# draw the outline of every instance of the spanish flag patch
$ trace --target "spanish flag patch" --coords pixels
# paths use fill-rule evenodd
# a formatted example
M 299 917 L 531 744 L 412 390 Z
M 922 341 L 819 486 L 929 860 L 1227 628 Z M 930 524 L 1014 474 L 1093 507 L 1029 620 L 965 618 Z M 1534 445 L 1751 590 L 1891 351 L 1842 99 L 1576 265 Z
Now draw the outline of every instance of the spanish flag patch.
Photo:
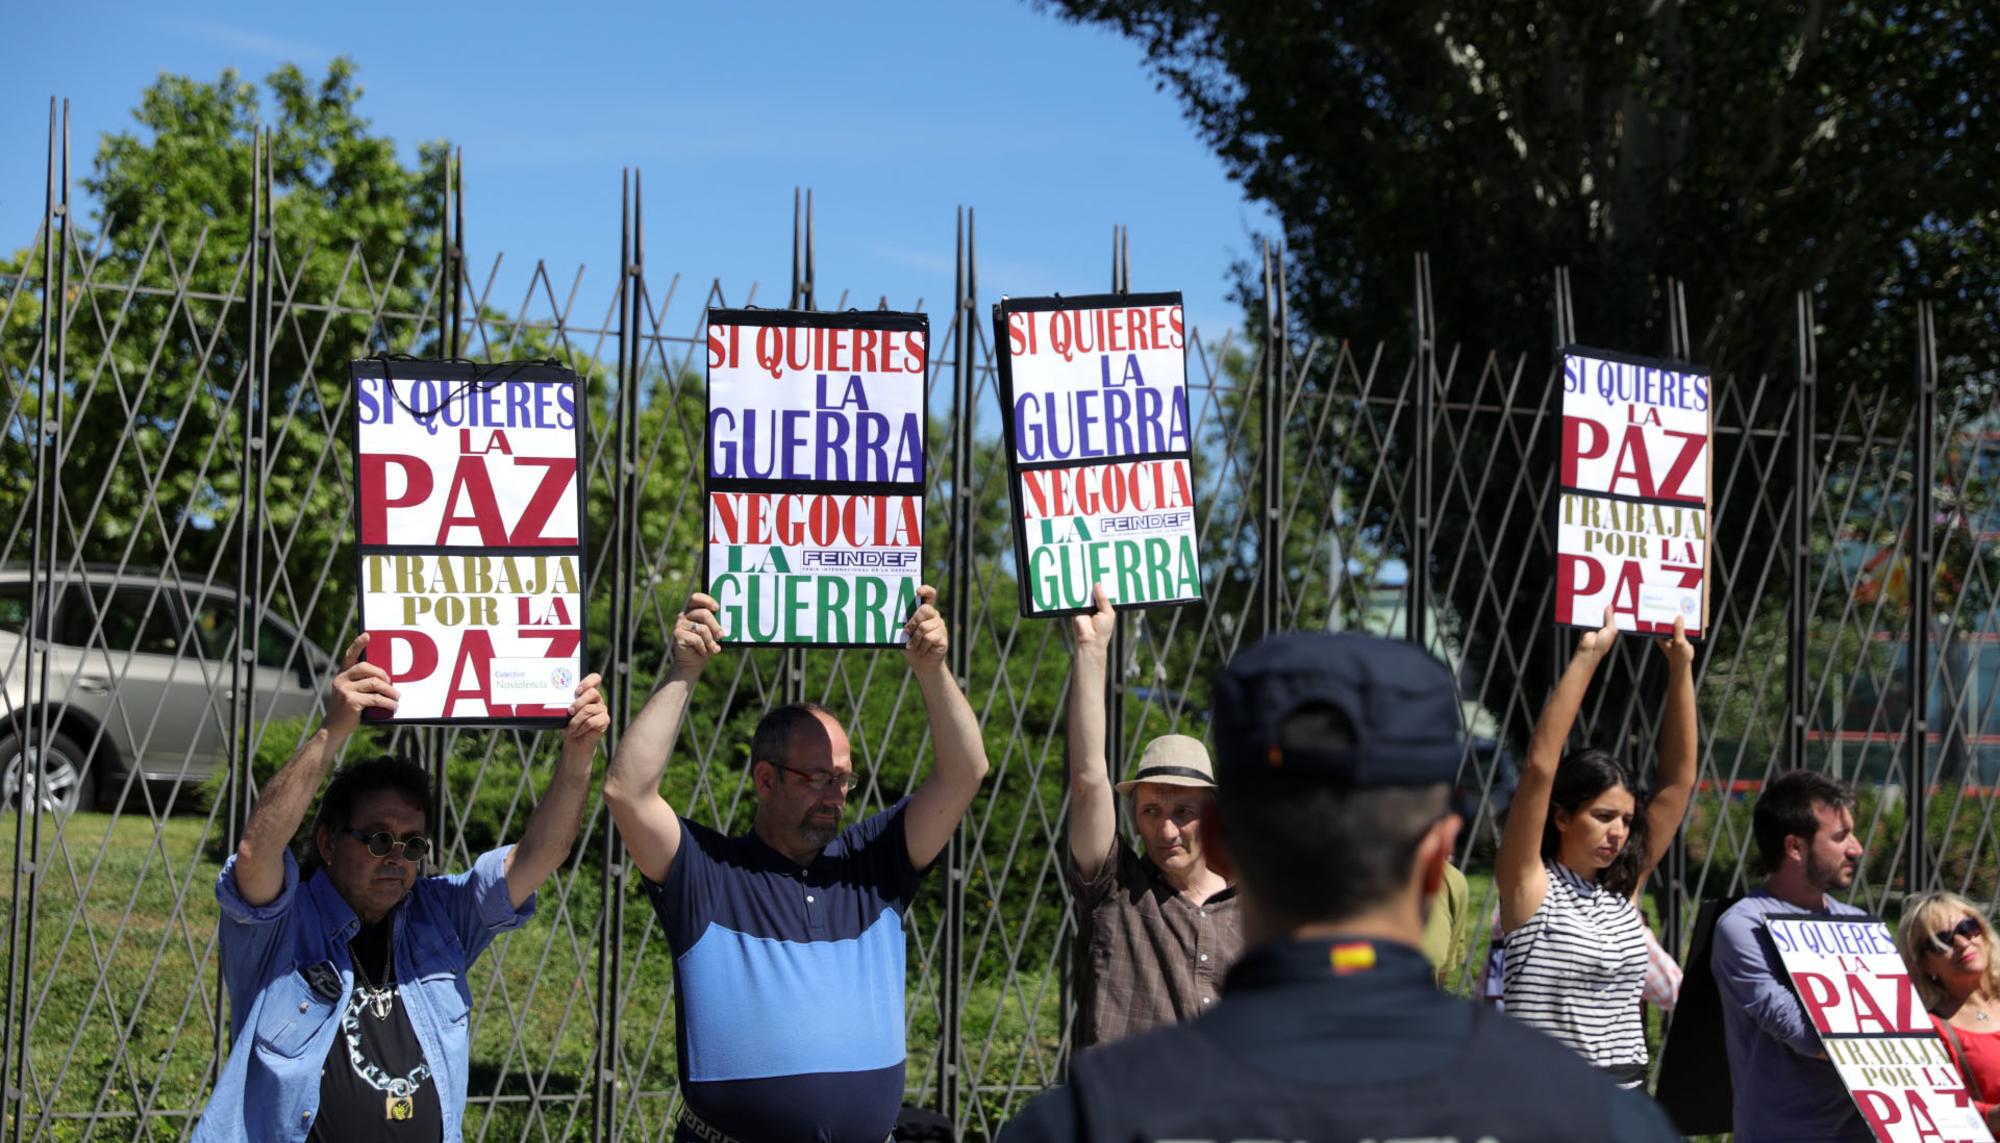
M 1344 975 L 1372 970 L 1376 963 L 1376 953 L 1372 944 L 1366 943 L 1334 944 L 1330 950 L 1331 967 L 1336 975 Z

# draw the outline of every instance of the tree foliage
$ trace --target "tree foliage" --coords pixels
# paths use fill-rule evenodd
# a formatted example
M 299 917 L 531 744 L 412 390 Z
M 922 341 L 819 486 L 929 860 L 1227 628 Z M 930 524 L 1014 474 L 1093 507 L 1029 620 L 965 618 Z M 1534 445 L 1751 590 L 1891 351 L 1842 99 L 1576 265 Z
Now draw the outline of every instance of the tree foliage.
M 270 261 L 253 269 L 271 283 L 275 320 L 267 326 L 270 390 L 264 398 L 272 434 L 263 502 L 271 535 L 310 585 L 330 572 L 348 495 L 333 444 L 343 442 L 348 360 L 381 350 L 420 350 L 434 342 L 444 146 L 426 145 L 412 168 L 356 109 L 362 93 L 353 63 L 341 59 L 317 82 L 289 64 L 271 73 L 263 91 L 227 70 L 213 82 L 166 74 L 143 93 L 131 130 L 106 135 L 81 186 L 99 206 L 96 218 L 71 228 L 63 386 L 62 496 L 67 521 L 58 550 L 133 568 L 173 568 L 193 582 L 237 580 L 234 524 L 241 491 L 242 406 L 252 371 L 253 139 L 269 118 L 275 239 Z M 29 297 L 0 331 L 13 384 L 22 382 L 39 343 L 40 303 Z M 42 252 L 31 249 L 0 265 L 0 279 L 40 277 Z M 9 499 L 27 497 L 27 466 L 9 464 Z M 24 385 L 22 415 L 38 412 Z
M 2000 144 L 2000 29 L 1977 3 L 1738 5 L 1568 3 L 1534 0 L 1207 3 L 1200 0 L 1041 0 L 1072 19 L 1113 27 L 1144 47 L 1155 73 L 1249 194 L 1277 211 L 1294 266 L 1293 303 L 1310 329 L 1377 338 L 1408 328 L 1412 253 L 1437 257 L 1437 308 L 1446 338 L 1483 351 L 1546 348 L 1550 269 L 1572 267 L 1583 340 L 1651 352 L 1666 346 L 1658 283 L 1669 274 L 1689 284 L 1694 347 L 1703 362 L 1751 374 L 1787 363 L 1795 291 L 1820 289 L 1830 338 L 1827 375 L 1835 381 L 1908 377 L 1910 356 L 1876 363 L 1882 317 L 1902 341 L 1912 297 L 1937 299 L 1944 341 L 1977 364 L 1993 362 L 2000 280 L 1989 179 Z
M 1163 87 L 1250 195 L 1280 218 L 1290 268 L 1288 299 L 1299 340 L 1407 358 L 1415 293 L 1412 256 L 1430 253 L 1441 356 L 1460 350 L 1445 399 L 1465 406 L 1524 361 L 1518 402 L 1532 412 L 1552 361 L 1551 271 L 1570 267 L 1578 341 L 1664 356 L 1670 343 L 1664 280 L 1685 284 L 1693 354 L 1726 393 L 1718 424 L 1764 430 L 1782 424 L 1796 351 L 1794 296 L 1812 290 L 1818 315 L 1821 430 L 1870 435 L 1891 471 L 1910 462 L 1906 432 L 1913 390 L 1915 303 L 1936 302 L 1944 414 L 1962 429 L 1989 418 L 2000 362 L 2000 254 L 1989 177 L 2000 152 L 2000 28 L 1982 5 L 1566 3 L 1555 0 L 1363 0 L 1339 5 L 1198 0 L 1036 0 L 1070 20 L 1114 29 L 1140 46 Z M 1487 574 L 1457 574 L 1439 617 L 1472 663 L 1468 689 L 1493 711 L 1548 683 L 1547 617 L 1531 595 L 1553 579 L 1544 543 L 1528 528 L 1499 529 L 1436 474 L 1486 464 L 1517 501 L 1535 491 L 1537 459 L 1511 438 L 1504 415 L 1456 414 L 1435 475 L 1441 498 L 1433 507 L 1439 536 L 1472 536 Z M 1747 572 L 1717 584 L 1716 607 L 1760 649 L 1772 645 L 1772 580 L 1756 573 L 1771 538 L 1763 530 L 1791 495 L 1789 464 L 1766 467 L 1770 478 L 1737 480 L 1717 512 L 1719 539 Z M 1400 512 L 1382 496 L 1373 464 L 1332 455 L 1319 466 L 1340 476 L 1302 494 L 1297 521 L 1360 510 L 1386 552 L 1401 555 Z M 1322 540 L 1285 539 L 1289 569 L 1313 558 Z M 1724 438 L 1717 473 L 1738 453 L 1761 458 L 1754 440 Z M 1747 396 L 1761 376 L 1777 377 L 1777 396 L 1753 406 Z M 1493 585 L 1513 579 L 1531 592 L 1497 607 Z M 1289 453 L 1316 447 L 1299 425 L 1287 425 Z M 1254 267 L 1240 272 L 1245 298 L 1261 297 Z M 1987 582 L 1943 552 L 1958 580 Z M 1968 493 L 1940 473 L 1941 498 Z

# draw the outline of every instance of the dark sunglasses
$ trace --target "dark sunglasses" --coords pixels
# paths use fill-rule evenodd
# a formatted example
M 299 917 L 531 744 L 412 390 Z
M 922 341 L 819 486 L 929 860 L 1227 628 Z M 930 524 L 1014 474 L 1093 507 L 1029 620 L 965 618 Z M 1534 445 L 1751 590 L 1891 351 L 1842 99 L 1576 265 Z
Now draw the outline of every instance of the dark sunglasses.
M 422 862 L 430 851 L 430 840 L 422 834 L 414 834 L 400 840 L 384 830 L 370 834 L 350 828 L 344 831 L 347 835 L 366 844 L 369 852 L 376 857 L 387 857 L 393 850 L 400 848 L 404 859 L 414 863 Z
M 1980 921 L 1975 917 L 1967 916 L 1952 928 L 1931 933 L 1931 938 L 1937 950 L 1942 953 L 1949 953 L 1953 950 L 1955 937 L 1963 937 L 1974 942 L 1983 936 L 1983 928 Z

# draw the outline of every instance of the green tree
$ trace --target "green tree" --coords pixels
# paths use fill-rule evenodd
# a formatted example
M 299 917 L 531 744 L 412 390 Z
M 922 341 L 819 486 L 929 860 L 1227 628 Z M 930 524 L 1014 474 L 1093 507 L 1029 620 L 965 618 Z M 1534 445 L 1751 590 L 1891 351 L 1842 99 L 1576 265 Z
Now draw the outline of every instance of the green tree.
M 1848 399 L 1865 394 L 1875 430 L 1892 442 L 1910 414 L 1915 300 L 1936 301 L 1946 407 L 1964 420 L 1990 409 L 2000 351 L 2000 271 L 1987 173 L 2000 144 L 1993 81 L 2000 73 L 2000 26 L 1975 3 L 1746 5 L 1578 4 L 1517 0 L 1251 4 L 1194 0 L 1036 0 L 1067 19 L 1114 29 L 1143 48 L 1156 78 L 1251 196 L 1276 210 L 1288 253 L 1295 337 L 1387 348 L 1399 373 L 1410 341 L 1413 253 L 1433 254 L 1435 308 L 1445 350 L 1464 349 L 1446 396 L 1465 405 L 1524 362 L 1517 404 L 1539 407 L 1551 362 L 1550 271 L 1570 267 L 1580 341 L 1662 355 L 1669 345 L 1663 285 L 1669 275 L 1685 283 L 1694 358 L 1716 370 L 1722 392 L 1791 370 L 1795 293 L 1814 290 L 1820 323 L 1821 427 L 1857 432 Z M 1545 690 L 1549 655 L 1525 653 L 1546 638 L 1546 617 L 1533 605 L 1496 606 L 1488 576 L 1460 574 L 1444 602 L 1474 663 L 1509 661 L 1473 686 L 1491 710 Z M 1477 561 L 1533 590 L 1553 579 L 1534 528 L 1498 531 L 1435 473 L 1438 535 L 1477 538 Z M 1497 417 L 1455 423 L 1441 473 L 1483 458 L 1521 501 L 1538 489 L 1545 451 L 1523 449 Z M 1332 515 L 1335 486 L 1354 509 L 1356 530 L 1380 529 L 1382 551 L 1401 554 L 1374 465 L 1337 456 L 1319 468 L 1340 476 L 1301 491 L 1303 520 Z M 1761 551 L 1747 530 L 1788 496 L 1789 468 L 1776 466 L 1770 480 L 1744 479 L 1718 511 L 1722 543 Z M 1756 602 L 1764 576 L 1745 574 L 1718 585 L 1739 615 L 1774 617 Z M 1786 415 L 1783 398 L 1718 414 L 1768 429 Z M 1297 423 L 1287 425 L 1294 453 L 1314 447 Z M 1294 526 L 1286 550 L 1313 556 Z M 1364 446 L 1364 462 L 1394 454 Z M 1245 296 L 1262 293 L 1245 271 Z
M 374 351 L 421 351 L 435 344 L 444 145 L 426 144 L 411 167 L 356 109 L 362 93 L 353 62 L 337 58 L 317 82 L 289 64 L 268 76 L 263 91 L 227 70 L 213 82 L 165 74 L 142 95 L 131 130 L 105 136 L 82 186 L 100 205 L 96 220 L 73 228 L 65 380 L 63 498 L 70 524 L 58 541 L 65 555 L 138 567 L 173 567 L 190 580 L 237 581 L 233 517 L 239 494 L 241 387 L 250 367 L 253 137 L 269 119 L 276 237 L 273 265 L 275 329 L 269 346 L 271 447 L 265 499 L 271 545 L 311 583 L 345 585 L 352 569 L 333 558 L 345 528 L 346 471 L 335 463 L 335 441 L 344 442 L 348 360 Z M 39 341 L 40 304 L 29 295 L 0 333 L 10 384 L 23 387 Z M 33 475 L 22 450 L 6 467 L 0 516 L 18 515 Z M 40 273 L 41 251 L 30 249 L 0 264 L 0 278 L 20 287 Z M 294 616 L 324 643 L 345 616 L 324 610 Z M 22 416 L 35 415 L 31 390 L 22 387 Z

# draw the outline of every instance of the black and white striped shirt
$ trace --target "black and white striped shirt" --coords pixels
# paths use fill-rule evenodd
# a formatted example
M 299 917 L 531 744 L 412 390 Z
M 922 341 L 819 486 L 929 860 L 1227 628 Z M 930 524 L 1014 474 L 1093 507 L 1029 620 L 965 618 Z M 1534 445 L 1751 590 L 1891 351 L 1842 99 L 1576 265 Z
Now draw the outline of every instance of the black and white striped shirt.
M 1648 1064 L 1641 1005 L 1648 961 L 1643 919 L 1633 903 L 1574 873 L 1559 862 L 1544 861 L 1549 886 L 1541 906 L 1526 922 L 1504 936 L 1504 997 L 1506 1013 L 1569 1046 L 1598 1068 Z

